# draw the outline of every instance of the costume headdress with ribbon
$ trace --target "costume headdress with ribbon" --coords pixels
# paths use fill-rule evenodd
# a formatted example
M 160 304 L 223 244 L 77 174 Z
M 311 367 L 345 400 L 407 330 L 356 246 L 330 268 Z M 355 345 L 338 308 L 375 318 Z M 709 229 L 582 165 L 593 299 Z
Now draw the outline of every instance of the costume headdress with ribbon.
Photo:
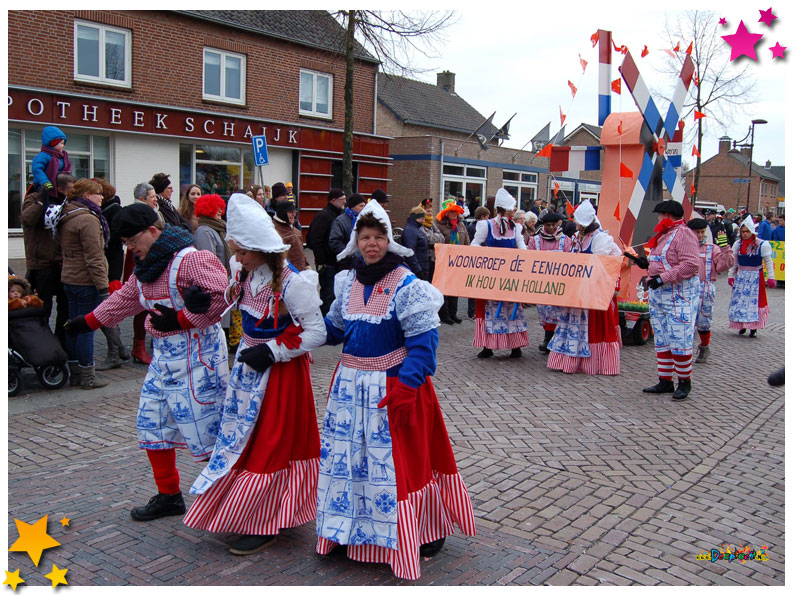
M 276 230 L 269 214 L 253 199 L 244 194 L 236 193 L 229 198 L 227 209 L 227 225 L 226 240 L 234 242 L 238 247 L 246 250 L 269 253 L 279 253 L 288 251 L 290 247 L 283 243 L 282 239 Z
M 387 231 L 387 236 L 389 241 L 387 250 L 405 258 L 413 255 L 414 251 L 395 242 L 393 235 L 391 223 L 389 218 L 385 210 L 377 200 L 370 200 L 361 211 L 358 216 L 357 221 L 363 216 L 370 213 L 384 225 Z M 354 228 L 351 234 L 350 240 L 344 250 L 337 255 L 337 260 L 341 260 L 349 256 L 356 255 L 361 255 L 357 245 L 358 237 L 358 231 Z

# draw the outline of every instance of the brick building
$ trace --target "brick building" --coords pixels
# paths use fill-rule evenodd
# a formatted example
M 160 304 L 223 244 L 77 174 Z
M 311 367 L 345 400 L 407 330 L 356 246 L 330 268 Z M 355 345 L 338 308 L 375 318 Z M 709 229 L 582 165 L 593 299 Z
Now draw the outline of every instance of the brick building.
M 547 158 L 537 157 L 535 153 L 498 146 L 494 139 L 485 151 L 472 134 L 487 119 L 455 93 L 455 73 L 443 72 L 437 74 L 437 85 L 429 84 L 405 78 L 380 74 L 378 82 L 377 133 L 390 136 L 390 155 L 393 161 L 390 171 L 390 207 L 393 219 L 398 222 L 404 220 L 409 210 L 423 199 L 432 198 L 437 211 L 441 200 L 453 195 L 463 195 L 471 213 L 502 186 L 518 198 L 518 208 L 528 209 L 547 187 Z M 496 132 L 496 126 L 488 125 L 482 130 L 487 139 Z
M 750 180 L 750 190 L 749 211 L 755 213 L 780 212 L 779 201 L 779 187 L 782 179 L 774 173 L 770 161 L 764 167 L 752 162 L 752 172 L 748 178 L 750 167 L 748 149 L 736 150 L 731 148 L 731 139 L 723 136 L 719 141 L 718 154 L 701 163 L 701 167 L 697 192 L 697 201 L 714 202 L 738 210 L 747 207 L 748 188 L 747 183 L 740 180 Z M 685 172 L 686 186 L 689 189 L 694 182 L 695 169 Z
M 41 128 L 55 124 L 68 135 L 67 147 L 76 177 L 104 177 L 114 184 L 124 204 L 131 202 L 133 186 L 160 171 L 168 173 L 180 195 L 190 182 L 225 196 L 258 181 L 253 157 L 251 136 L 267 136 L 269 164 L 261 168 L 264 184 L 292 181 L 299 201 L 301 222 L 307 227 L 314 213 L 326 205 L 328 189 L 341 184 L 344 113 L 344 30 L 327 11 L 171 11 L 41 10 L 8 12 L 9 234 L 19 227 L 20 200 L 31 178 L 30 161 L 39 152 Z M 356 52 L 354 126 L 354 172 L 357 190 L 366 195 L 388 183 L 388 138 L 377 135 L 375 106 L 378 61 L 359 46 Z M 58 51 L 46 51 L 41 42 L 57 39 Z

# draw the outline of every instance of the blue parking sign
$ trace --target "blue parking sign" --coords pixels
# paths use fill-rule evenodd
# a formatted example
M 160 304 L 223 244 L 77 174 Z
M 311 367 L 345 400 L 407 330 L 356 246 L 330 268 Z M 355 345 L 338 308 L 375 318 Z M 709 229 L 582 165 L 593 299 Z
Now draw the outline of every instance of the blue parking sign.
M 255 166 L 262 166 L 268 164 L 268 159 L 267 144 L 265 135 L 252 136 L 253 155 L 254 155 Z

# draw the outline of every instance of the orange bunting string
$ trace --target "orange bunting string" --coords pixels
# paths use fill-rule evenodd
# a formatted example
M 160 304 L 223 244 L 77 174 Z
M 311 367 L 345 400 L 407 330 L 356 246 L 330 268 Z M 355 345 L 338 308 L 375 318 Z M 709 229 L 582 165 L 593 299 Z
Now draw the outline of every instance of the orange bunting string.
M 579 56 L 580 64 L 583 70 L 583 74 L 585 72 L 588 62 L 581 57 L 581 54 L 579 54 Z
M 599 34 L 597 30 L 593 35 L 591 35 L 590 39 L 592 43 L 592 47 L 596 46 L 599 40 Z
M 559 191 L 560 187 L 559 183 L 555 180 L 554 183 L 554 187 L 555 191 Z
M 570 202 L 571 201 L 566 200 L 566 212 L 569 216 L 573 214 L 574 213 L 574 209 Z
M 647 45 L 645 45 L 641 53 L 641 57 L 643 58 L 647 56 L 649 53 L 649 51 Z
M 560 112 L 560 116 L 561 128 L 564 123 L 566 118 L 566 115 L 562 112 L 561 105 L 559 108 Z
M 572 97 L 575 97 L 577 90 L 576 86 L 569 80 L 568 81 L 568 85 L 570 88 L 572 93 Z
M 680 41 L 673 49 L 674 52 L 676 52 L 680 51 Z
M 699 157 L 701 156 L 696 146 L 693 145 L 692 150 L 692 156 L 696 156 Z
M 706 114 L 702 112 L 695 110 L 694 113 L 694 119 L 697 120 L 706 117 Z
M 686 54 L 691 56 L 693 49 L 693 42 L 691 42 L 688 47 L 686 51 Z
M 616 219 L 619 221 L 621 221 L 620 210 L 620 204 L 618 200 L 614 214 L 615 219 Z
M 621 135 L 623 134 L 623 120 L 620 120 L 618 125 L 617 130 L 618 134 Z
M 611 88 L 613 92 L 620 95 L 621 93 L 621 79 L 619 78 L 611 82 Z
M 696 87 L 700 85 L 700 81 L 697 75 L 694 75 L 693 80 L 693 81 Z
M 622 162 L 620 164 L 620 177 L 633 178 L 633 171 L 629 168 Z
M 695 191 L 696 191 L 694 183 L 691 186 L 690 193 L 693 197 L 695 195 Z

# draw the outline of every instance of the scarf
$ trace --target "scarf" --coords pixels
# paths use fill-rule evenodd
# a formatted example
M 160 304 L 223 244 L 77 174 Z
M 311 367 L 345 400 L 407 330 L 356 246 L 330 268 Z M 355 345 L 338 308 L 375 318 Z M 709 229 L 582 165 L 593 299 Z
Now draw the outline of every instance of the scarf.
M 227 270 L 227 274 L 229 271 L 229 262 L 233 254 L 230 247 L 224 239 L 226 234 L 226 222 L 215 218 L 201 215 L 197 218 L 199 226 L 204 225 L 214 230 L 220 236 L 224 249 L 224 264 Z
M 373 285 L 378 282 L 385 276 L 397 267 L 404 263 L 403 258 L 395 253 L 387 251 L 384 257 L 376 263 L 368 265 L 364 262 L 363 257 L 358 257 L 353 265 L 356 275 L 356 279 L 364 285 Z
M 42 144 L 41 151 L 47 154 L 51 157 L 45 173 L 47 177 L 54 186 L 49 192 L 50 196 L 57 197 L 56 180 L 57 174 L 61 172 L 67 173 L 71 173 L 72 169 L 68 154 L 65 150 L 61 152 L 57 151 L 51 147 Z M 60 168 L 60 159 L 64 160 L 63 169 Z
M 430 214 L 426 214 L 422 223 L 423 226 L 427 228 L 431 228 L 433 224 L 433 216 Z
M 347 207 L 345 207 L 345 211 L 344 212 L 351 218 L 353 226 L 354 229 L 355 227 L 355 223 L 359 213 Z
M 72 201 L 78 203 L 93 212 L 98 218 L 102 228 L 105 246 L 107 246 L 110 230 L 106 219 L 104 216 L 100 207 L 94 203 L 81 197 L 73 198 Z
M 450 244 L 455 244 L 455 245 L 459 244 L 458 227 L 459 219 L 452 220 L 448 218 L 444 218 L 449 224 L 451 228 L 450 237 Z
M 184 248 L 193 244 L 194 238 L 192 234 L 183 228 L 167 224 L 158 239 L 152 244 L 146 257 L 142 261 L 135 257 L 135 267 L 134 272 L 137 279 L 144 283 L 154 282 L 168 266 L 174 255 Z
M 539 233 L 542 240 L 548 241 L 552 241 L 556 242 L 559 241 L 560 237 L 563 233 L 561 227 L 557 227 L 554 234 L 546 234 L 542 227 Z
M 752 237 L 747 240 L 742 240 L 740 250 L 740 254 L 744 255 L 748 254 L 748 250 L 755 244 L 755 240 L 756 238 L 754 234 Z
M 503 237 L 505 235 L 508 227 L 511 231 L 515 228 L 515 222 L 510 217 L 499 215 L 497 217 L 499 225 L 500 233 Z
M 675 220 L 665 218 L 657 224 L 653 231 L 657 234 L 646 243 L 652 249 L 656 247 L 661 236 L 665 234 L 667 231 L 675 226 L 679 226 L 684 224 L 683 219 Z

